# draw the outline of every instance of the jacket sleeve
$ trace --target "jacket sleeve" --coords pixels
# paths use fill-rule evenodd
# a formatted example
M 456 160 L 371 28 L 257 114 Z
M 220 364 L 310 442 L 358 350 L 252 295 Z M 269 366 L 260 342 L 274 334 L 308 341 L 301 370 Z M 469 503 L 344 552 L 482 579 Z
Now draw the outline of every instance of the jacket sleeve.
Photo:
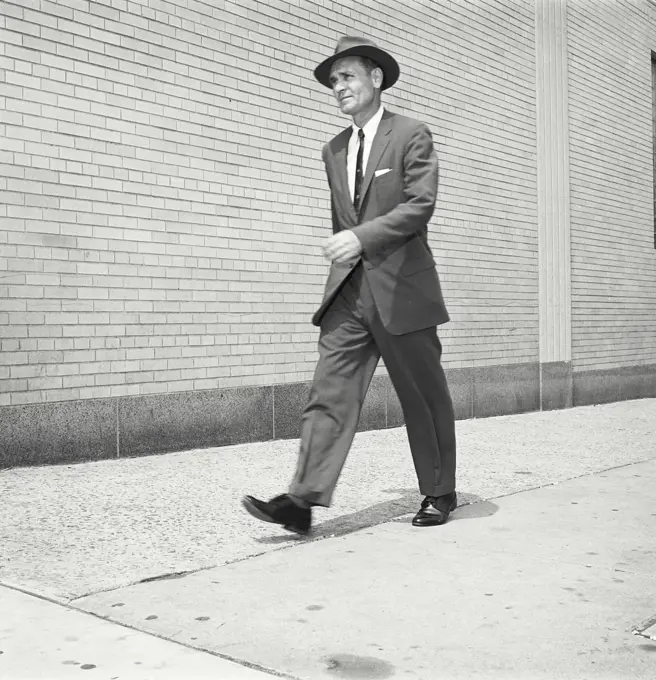
M 410 134 L 405 146 L 403 161 L 404 200 L 387 213 L 357 226 L 352 229 L 362 244 L 366 260 L 375 261 L 377 253 L 387 250 L 398 242 L 399 246 L 413 235 L 425 229 L 433 213 L 437 194 L 438 180 L 438 161 L 429 127 L 420 123 Z

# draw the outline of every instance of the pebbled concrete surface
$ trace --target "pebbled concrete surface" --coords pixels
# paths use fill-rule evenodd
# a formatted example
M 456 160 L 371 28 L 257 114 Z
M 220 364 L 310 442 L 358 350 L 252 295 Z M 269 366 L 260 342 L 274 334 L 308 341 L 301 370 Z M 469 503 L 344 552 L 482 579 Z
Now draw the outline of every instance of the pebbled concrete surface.
M 0 580 L 63 601 L 173 573 L 206 569 L 298 544 L 298 539 L 278 533 L 242 512 L 238 501 L 245 492 L 267 497 L 286 489 L 295 465 L 297 440 L 287 440 L 139 458 L 50 467 L 0 471 Z M 650 399 L 581 408 L 458 422 L 459 459 L 458 486 L 461 503 L 475 502 L 553 483 L 617 466 L 656 457 L 656 400 Z M 317 512 L 314 539 L 341 535 L 392 520 L 415 511 L 420 501 L 404 428 L 358 434 L 336 493 L 333 508 Z

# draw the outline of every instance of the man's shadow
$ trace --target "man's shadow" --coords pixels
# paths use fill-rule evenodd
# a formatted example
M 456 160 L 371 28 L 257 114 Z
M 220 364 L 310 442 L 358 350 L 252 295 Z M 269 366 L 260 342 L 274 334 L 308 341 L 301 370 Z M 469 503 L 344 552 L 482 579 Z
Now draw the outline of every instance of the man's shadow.
M 415 489 L 389 489 L 384 492 L 401 496 L 378 503 L 353 513 L 340 516 L 316 525 L 309 537 L 302 537 L 287 533 L 281 535 L 258 538 L 258 542 L 264 544 L 281 544 L 342 536 L 381 524 L 391 522 L 409 524 L 420 503 L 421 498 Z M 486 501 L 477 495 L 458 492 L 458 508 L 451 513 L 449 522 L 489 517 L 497 512 L 498 506 L 490 501 Z

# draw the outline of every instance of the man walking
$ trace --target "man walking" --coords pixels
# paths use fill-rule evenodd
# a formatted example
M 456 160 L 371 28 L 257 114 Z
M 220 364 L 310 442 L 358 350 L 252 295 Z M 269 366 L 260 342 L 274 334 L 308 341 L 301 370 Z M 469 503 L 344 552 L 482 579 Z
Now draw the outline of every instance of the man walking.
M 438 163 L 429 128 L 418 121 L 386 111 L 381 104 L 381 92 L 395 84 L 400 72 L 396 59 L 366 38 L 342 37 L 334 54 L 317 67 L 313 73 L 319 82 L 332 90 L 342 113 L 352 117 L 353 123 L 323 147 L 323 157 L 331 193 L 333 235 L 324 244 L 323 253 L 332 262 L 322 303 L 311 321 L 320 327 L 319 359 L 306 409 L 302 417 L 300 450 L 296 473 L 288 492 L 267 502 L 246 495 L 242 503 L 253 516 L 303 535 L 310 531 L 312 506 L 328 506 L 356 431 L 362 404 L 381 355 L 402 407 L 420 491 L 425 497 L 413 521 L 414 526 L 443 525 L 457 504 L 455 489 L 456 445 L 453 407 L 440 360 L 442 348 L 435 328 L 449 320 L 427 237 L 427 226 L 434 210 L 438 180 Z

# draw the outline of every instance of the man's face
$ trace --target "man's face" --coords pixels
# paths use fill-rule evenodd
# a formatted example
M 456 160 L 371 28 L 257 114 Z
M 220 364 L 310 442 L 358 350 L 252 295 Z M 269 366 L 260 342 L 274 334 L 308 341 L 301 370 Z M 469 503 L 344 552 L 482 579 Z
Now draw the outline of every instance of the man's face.
M 330 79 L 335 97 L 342 113 L 352 116 L 366 109 L 372 105 L 382 84 L 382 72 L 378 67 L 369 73 L 358 57 L 346 57 L 334 63 L 330 73 Z

